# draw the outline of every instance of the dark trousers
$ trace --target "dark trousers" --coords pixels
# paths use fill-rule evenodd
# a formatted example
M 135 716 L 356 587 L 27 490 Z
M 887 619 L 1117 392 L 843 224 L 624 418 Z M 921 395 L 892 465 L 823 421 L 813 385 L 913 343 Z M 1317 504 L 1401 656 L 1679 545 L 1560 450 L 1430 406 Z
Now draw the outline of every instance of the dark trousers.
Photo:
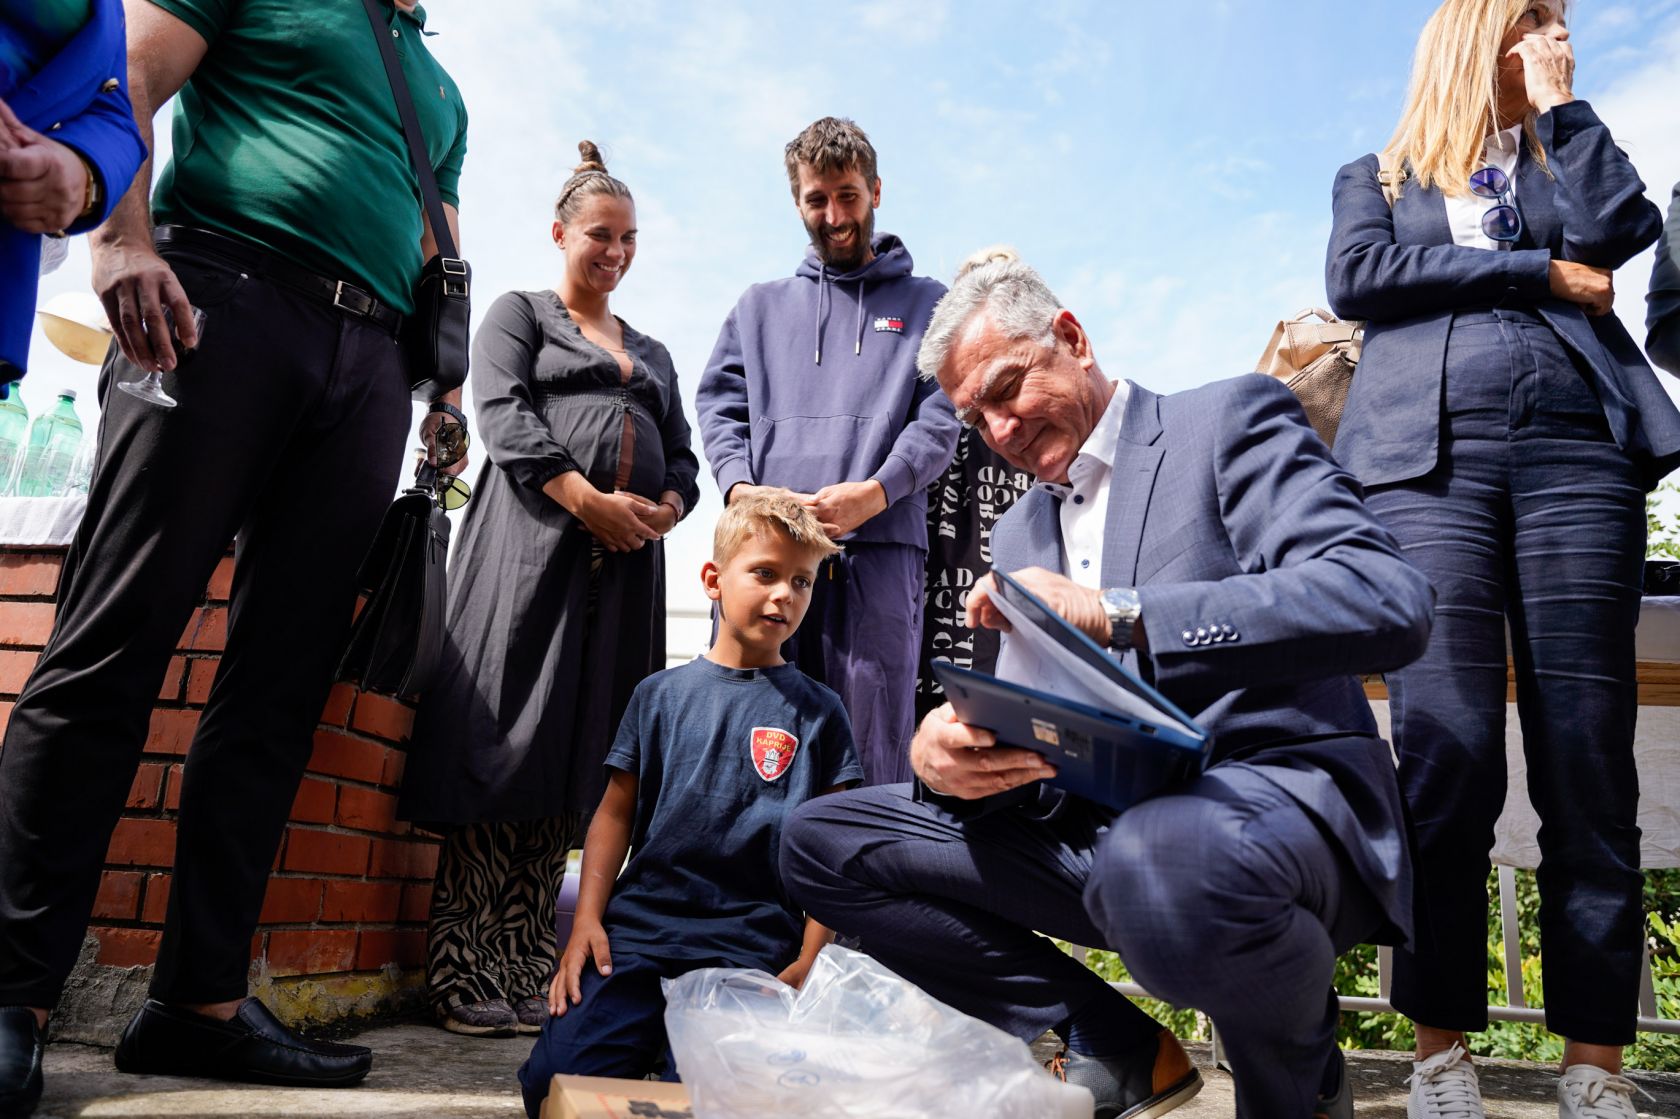
M 784 656 L 840 696 L 848 714 L 867 785 L 909 781 L 908 745 L 915 726 L 915 690 L 921 639 L 926 552 L 906 544 L 855 542 L 821 565 L 807 614 L 798 632 L 784 646 Z
M 1135 806 L 1104 829 L 1094 829 L 1078 809 L 1047 821 L 1004 810 L 964 822 L 936 804 L 916 802 L 905 785 L 833 793 L 799 807 L 785 829 L 782 854 L 784 885 L 795 902 L 935 997 L 1027 1041 L 1093 1010 L 1110 1013 L 1116 1032 L 1146 1043 L 1160 1028 L 1152 1019 L 1040 934 L 1118 951 L 1133 975 L 1161 999 L 1206 1011 L 1221 1031 L 1237 1082 L 1238 1115 L 1277 1119 L 1309 1115 L 1334 1044 L 1335 1006 L 1331 987 L 1335 957 L 1373 932 L 1383 918 L 1376 902 L 1311 818 L 1257 766 L 1227 762 L 1175 792 Z
M 561 1016 L 548 1019 L 518 1075 L 528 1116 L 537 1119 L 554 1075 L 576 1075 L 640 1079 L 653 1074 L 667 1081 L 679 1080 L 664 1024 L 665 1001 L 660 982 L 700 968 L 735 966 L 724 960 L 672 960 L 614 952 L 611 976 L 602 976 L 590 962 L 585 964 L 580 980 L 581 1001 Z
M 102 372 L 100 445 L 86 512 L 63 566 L 54 631 L 10 718 L 0 755 L 0 1004 L 52 1007 L 74 962 L 93 906 L 105 850 L 134 775 L 169 657 L 215 565 L 238 533 L 227 645 L 185 764 L 171 893 L 152 991 L 161 1000 L 192 1003 L 231 1000 L 246 994 L 249 950 L 269 874 L 354 605 L 353 575 L 395 490 L 410 412 L 401 357 L 391 334 L 242 270 L 240 261 L 174 251 L 168 256 L 192 303 L 207 315 L 201 346 L 163 381 L 180 406 L 167 410 L 113 389 L 142 374 L 114 351 Z
M 1639 472 L 1610 436 L 1601 405 L 1557 335 L 1542 321 L 1519 311 L 1459 315 L 1448 342 L 1440 464 L 1422 479 L 1373 488 L 1367 502 L 1438 591 L 1435 624 L 1425 656 L 1387 678 L 1401 783 L 1416 829 L 1416 951 L 1395 954 L 1394 1006 L 1425 1026 L 1472 1031 L 1486 1028 L 1487 855 L 1506 792 L 1506 624 L 1509 620 L 1530 797 L 1541 820 L 1540 919 L 1548 1028 L 1574 1040 L 1615 1046 L 1632 1042 L 1643 925 L 1633 737 L 1637 701 L 1634 644 L 1646 528 Z

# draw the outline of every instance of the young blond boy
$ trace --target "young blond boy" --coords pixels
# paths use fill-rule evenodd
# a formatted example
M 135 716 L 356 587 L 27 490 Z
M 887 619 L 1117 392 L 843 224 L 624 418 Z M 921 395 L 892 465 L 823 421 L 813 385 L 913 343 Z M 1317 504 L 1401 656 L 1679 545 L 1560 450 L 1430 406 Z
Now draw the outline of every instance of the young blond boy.
M 799 803 L 863 779 L 840 698 L 784 661 L 779 650 L 803 620 L 820 561 L 837 550 L 811 512 L 788 490 L 766 490 L 736 499 L 723 513 L 715 530 L 713 558 L 700 573 L 708 596 L 718 605 L 717 638 L 703 658 L 647 678 L 633 694 L 608 757 L 609 785 L 587 833 L 574 926 L 549 992 L 550 1017 L 520 1073 L 528 1113 L 535 1119 L 554 1074 L 677 1078 L 663 1024 L 661 981 L 701 967 L 756 967 L 798 986 L 831 933 L 790 905 L 783 892 L 777 865 L 783 820 Z

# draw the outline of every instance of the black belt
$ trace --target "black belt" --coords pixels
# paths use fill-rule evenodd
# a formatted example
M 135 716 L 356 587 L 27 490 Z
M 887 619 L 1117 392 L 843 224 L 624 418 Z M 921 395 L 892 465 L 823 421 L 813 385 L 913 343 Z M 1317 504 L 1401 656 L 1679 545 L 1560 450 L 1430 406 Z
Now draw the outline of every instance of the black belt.
M 316 297 L 353 316 L 366 319 L 394 335 L 403 320 L 401 314 L 378 300 L 364 289 L 344 281 L 330 279 L 292 264 L 269 251 L 217 233 L 190 227 L 164 225 L 153 230 L 154 242 L 160 250 L 171 247 L 204 252 L 225 258 L 241 267 L 305 295 Z

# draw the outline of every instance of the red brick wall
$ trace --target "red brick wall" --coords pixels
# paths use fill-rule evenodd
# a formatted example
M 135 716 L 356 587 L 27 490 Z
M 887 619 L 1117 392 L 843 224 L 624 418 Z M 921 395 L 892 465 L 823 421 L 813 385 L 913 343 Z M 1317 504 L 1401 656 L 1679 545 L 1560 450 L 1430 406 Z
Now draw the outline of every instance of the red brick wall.
M 274 976 L 321 976 L 380 970 L 390 963 L 410 969 L 423 963 L 425 922 L 437 857 L 437 842 L 393 818 L 405 754 L 393 747 L 408 736 L 413 712 L 398 701 L 337 685 L 327 701 L 267 893 L 252 950 Z M 129 966 L 153 963 L 169 890 L 182 766 L 225 641 L 233 560 L 223 559 L 178 643 L 151 719 L 143 758 L 109 848 L 90 931 L 100 940 L 100 964 Z M 6 719 L 51 630 L 54 592 L 63 549 L 0 548 L 0 727 Z

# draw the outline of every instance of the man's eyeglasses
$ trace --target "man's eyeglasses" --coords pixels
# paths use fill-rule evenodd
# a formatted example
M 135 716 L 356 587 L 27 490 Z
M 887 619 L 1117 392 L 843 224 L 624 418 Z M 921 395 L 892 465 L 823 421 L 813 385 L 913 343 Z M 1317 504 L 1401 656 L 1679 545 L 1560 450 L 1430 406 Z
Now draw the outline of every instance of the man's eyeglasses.
M 1507 175 L 1498 167 L 1487 166 L 1470 175 L 1469 186 L 1472 193 L 1481 198 L 1496 200 L 1497 204 L 1486 211 L 1481 220 L 1481 230 L 1491 240 L 1507 245 L 1519 240 L 1523 229 L 1521 216 L 1511 201 L 1511 184 Z

